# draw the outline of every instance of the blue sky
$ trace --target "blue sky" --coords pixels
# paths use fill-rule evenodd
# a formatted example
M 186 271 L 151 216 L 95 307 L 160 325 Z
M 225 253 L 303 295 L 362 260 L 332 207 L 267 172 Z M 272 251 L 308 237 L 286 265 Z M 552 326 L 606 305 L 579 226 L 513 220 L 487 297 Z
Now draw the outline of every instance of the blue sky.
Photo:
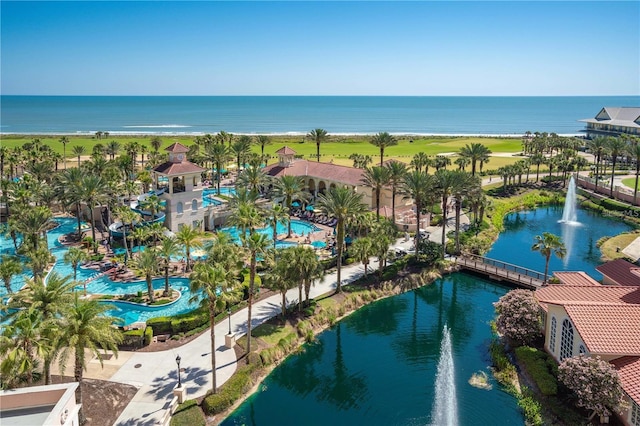
M 83 95 L 489 95 L 640 95 L 640 2 L 571 1 L 567 2 L 482 1 L 462 2 L 216 2 L 210 1 L 188 2 L 15 2 L 1 1 L 0 62 L 2 94 Z

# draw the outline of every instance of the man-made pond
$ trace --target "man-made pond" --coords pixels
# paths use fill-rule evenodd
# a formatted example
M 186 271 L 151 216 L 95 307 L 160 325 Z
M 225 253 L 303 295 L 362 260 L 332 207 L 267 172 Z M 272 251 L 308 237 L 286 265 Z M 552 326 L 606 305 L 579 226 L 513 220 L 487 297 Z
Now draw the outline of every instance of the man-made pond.
M 432 285 L 407 293 L 379 301 L 361 309 L 319 335 L 316 343 L 306 345 L 301 353 L 288 358 L 270 374 L 257 391 L 224 421 L 222 425 L 343 424 L 396 425 L 523 425 L 524 421 L 514 398 L 502 391 L 489 372 L 490 359 L 488 346 L 491 335 L 489 323 L 494 317 L 493 303 L 511 289 L 467 273 L 455 273 L 438 280 Z M 504 231 L 488 256 L 496 259 L 543 271 L 544 259 L 539 253 L 530 251 L 535 236 L 547 232 L 561 235 L 568 247 L 568 254 L 564 261 L 552 260 L 550 270 L 583 270 L 600 280 L 595 268 L 600 262 L 600 253 L 595 244 L 604 235 L 614 235 L 629 229 L 628 225 L 580 210 L 577 217 L 581 225 L 566 230 L 558 221 L 562 216 L 562 208 L 545 207 L 528 212 L 513 213 L 506 218 Z M 475 372 L 489 375 L 490 390 L 471 386 L 468 381 Z M 447 328 L 450 329 L 450 349 L 448 344 Z
M 540 235 L 544 232 L 549 232 L 560 236 L 566 247 L 567 253 L 564 259 L 560 259 L 552 255 L 549 266 L 549 274 L 553 271 L 584 271 L 597 280 L 601 280 L 602 275 L 595 270 L 596 266 L 602 263 L 600 250 L 596 246 L 597 241 L 604 236 L 614 236 L 633 228 L 627 224 L 604 216 L 598 213 L 580 209 L 577 212 L 577 225 L 558 222 L 562 217 L 563 208 L 558 206 L 548 206 L 529 211 L 511 213 L 504 220 L 505 229 L 486 256 L 491 258 L 514 264 L 544 273 L 545 259 L 541 254 L 531 250 L 536 235 Z

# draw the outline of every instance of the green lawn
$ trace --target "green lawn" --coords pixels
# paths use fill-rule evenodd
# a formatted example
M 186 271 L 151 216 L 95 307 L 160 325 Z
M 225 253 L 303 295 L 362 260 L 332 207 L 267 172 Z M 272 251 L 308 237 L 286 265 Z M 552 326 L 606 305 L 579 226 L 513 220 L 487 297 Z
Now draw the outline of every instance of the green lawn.
M 422 137 L 414 139 L 411 143 L 407 137 L 399 138 L 399 145 L 390 147 L 385 150 L 385 159 L 391 158 L 408 163 L 417 152 L 424 152 L 429 155 L 458 152 L 465 145 L 473 143 L 482 143 L 494 153 L 517 153 L 521 151 L 521 140 L 517 138 L 463 137 Z M 371 156 L 375 165 L 379 160 L 379 148 L 369 143 L 370 137 L 364 136 L 330 136 L 330 140 L 320 145 L 321 161 L 351 166 L 352 162 L 348 157 L 353 153 L 357 153 Z M 92 136 L 68 136 L 70 141 L 65 148 L 68 159 L 76 159 L 72 152 L 74 146 L 79 145 L 85 146 L 87 156 L 91 153 L 93 146 L 98 143 L 105 145 L 110 141 L 115 140 L 122 146 L 131 141 L 136 141 L 150 149 L 150 141 L 153 136 L 118 136 L 106 138 L 99 140 Z M 285 145 L 289 146 L 305 159 L 316 159 L 316 144 L 310 141 L 304 141 L 301 136 L 275 136 L 271 138 L 273 143 L 265 147 L 265 153 L 272 156 L 274 162 L 276 158 L 275 152 Z M 25 135 L 7 135 L 2 138 L 2 145 L 11 148 L 21 145 L 32 140 L 35 136 Z M 485 169 L 495 169 L 516 162 L 517 158 L 492 156 Z M 39 139 L 45 144 L 50 146 L 56 152 L 63 154 L 63 145 L 59 142 L 60 136 L 40 136 Z M 174 142 L 179 142 L 188 146 L 193 144 L 193 137 L 183 136 L 162 137 L 164 148 Z M 259 152 L 260 146 L 254 146 L 253 151 Z
M 623 185 L 624 185 L 632 189 L 634 189 L 635 183 L 635 177 L 631 178 L 626 178 L 622 180 Z

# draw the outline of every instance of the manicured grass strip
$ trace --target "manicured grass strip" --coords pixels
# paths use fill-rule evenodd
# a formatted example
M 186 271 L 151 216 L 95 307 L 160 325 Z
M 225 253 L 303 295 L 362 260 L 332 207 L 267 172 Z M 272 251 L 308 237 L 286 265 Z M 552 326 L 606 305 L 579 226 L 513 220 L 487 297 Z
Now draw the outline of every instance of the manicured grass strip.
M 277 345 L 280 340 L 290 334 L 295 333 L 295 329 L 287 323 L 286 325 L 275 325 L 266 323 L 259 326 L 255 328 L 252 332 L 252 336 L 260 338 L 265 342 L 270 345 Z
M 620 258 L 626 258 L 627 256 L 621 251 L 630 244 L 637 238 L 640 236 L 640 233 L 636 232 L 631 232 L 629 233 L 624 233 L 614 237 L 608 239 L 602 243 L 599 247 L 603 257 L 608 260 L 612 260 Z
M 631 178 L 628 178 L 622 179 L 622 184 L 632 189 L 634 189 L 636 182 L 635 176 Z M 640 179 L 638 183 L 639 183 L 638 187 L 640 188 L 640 181 Z

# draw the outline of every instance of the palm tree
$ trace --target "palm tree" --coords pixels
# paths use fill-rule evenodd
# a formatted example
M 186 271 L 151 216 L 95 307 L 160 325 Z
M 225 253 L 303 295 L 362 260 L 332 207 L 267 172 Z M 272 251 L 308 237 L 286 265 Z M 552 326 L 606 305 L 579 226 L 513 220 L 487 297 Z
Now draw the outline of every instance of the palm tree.
M 234 271 L 226 269 L 220 266 L 213 266 L 206 263 L 197 263 L 190 275 L 190 287 L 193 295 L 191 300 L 199 300 L 208 307 L 210 323 L 211 355 L 212 376 L 212 392 L 217 393 L 216 367 L 215 322 L 215 317 L 217 312 L 223 310 L 227 303 L 235 301 L 239 298 L 237 287 L 238 282 Z
M 622 155 L 627 149 L 627 142 L 623 138 L 619 137 L 611 137 L 607 139 L 607 146 L 609 153 L 612 158 L 612 168 L 611 175 L 610 192 L 610 196 L 613 197 L 613 192 L 615 169 L 619 155 Z
M 170 293 L 169 278 L 169 268 L 172 257 L 178 256 L 181 252 L 180 247 L 178 243 L 174 237 L 164 237 L 162 240 L 160 245 L 157 250 L 156 254 L 162 261 L 161 265 L 164 272 L 165 283 L 165 287 L 164 291 L 163 296 L 167 297 Z
M 63 323 L 61 341 L 65 348 L 62 352 L 60 360 L 61 369 L 64 371 L 69 354 L 73 349 L 74 357 L 74 380 L 80 384 L 76 391 L 76 403 L 80 404 L 79 423 L 83 424 L 86 420 L 82 405 L 82 389 L 83 373 L 87 365 L 87 360 L 85 354 L 87 350 L 103 365 L 103 354 L 100 350 L 111 350 L 117 358 L 118 345 L 122 340 L 122 333 L 111 325 L 118 319 L 105 314 L 111 307 L 96 300 L 80 300 L 76 292 L 74 301 L 69 312 L 65 315 Z
M 283 198 L 283 205 L 287 208 L 290 215 L 292 214 L 292 202 L 295 200 L 306 201 L 309 197 L 309 193 L 304 190 L 304 181 L 302 177 L 290 175 L 284 175 L 274 181 L 274 198 Z M 291 221 L 288 224 L 288 232 L 287 237 L 291 237 Z
M 350 254 L 357 262 L 361 262 L 364 267 L 364 276 L 367 276 L 369 260 L 373 253 L 373 242 L 371 238 L 367 237 L 362 237 L 356 239 L 351 245 L 349 249 Z
M 252 141 L 251 137 L 247 135 L 242 135 L 238 140 L 231 144 L 230 150 L 234 155 L 235 153 L 238 172 L 240 171 L 244 163 L 244 160 L 248 153 L 250 152 Z
M 155 219 L 155 214 L 164 210 L 165 205 L 161 199 L 157 195 L 153 194 L 145 198 L 140 204 L 140 209 L 151 212 L 152 220 Z
M 100 176 L 88 175 L 82 178 L 80 192 L 81 190 L 81 198 L 87 205 L 90 211 L 90 214 L 92 226 L 92 236 L 94 243 L 96 240 L 95 225 L 94 208 L 108 200 L 107 183 Z M 94 244 L 94 254 L 97 254 L 98 245 Z
M 467 165 L 468 166 L 469 165 L 471 160 L 467 157 L 460 156 L 453 162 L 458 166 L 458 170 L 465 171 Z
M 257 196 L 263 191 L 261 191 L 269 182 L 269 178 L 261 168 L 257 167 L 250 166 L 239 173 L 236 184 L 238 187 L 247 188 Z
M 416 169 L 410 172 L 406 175 L 400 191 L 404 196 L 404 198 L 408 198 L 413 199 L 416 209 L 416 214 L 417 226 L 415 238 L 415 242 L 416 254 L 419 251 L 421 234 L 420 236 L 421 213 L 430 200 L 435 196 L 435 183 L 433 175 L 429 175 L 424 171 Z
M 81 156 L 85 154 L 86 150 L 85 146 L 81 145 L 75 145 L 77 146 L 73 146 L 72 150 L 73 152 L 77 157 L 78 167 L 80 167 Z
M 158 153 L 159 150 L 162 145 L 162 140 L 160 137 L 156 136 L 150 140 L 150 145 L 152 148 L 154 153 Z
M 451 160 L 449 157 L 442 155 L 437 155 L 434 160 L 434 167 L 435 167 L 437 171 L 442 169 L 446 169 L 447 166 L 451 164 Z
M 407 168 L 406 164 L 398 161 L 392 161 L 387 163 L 386 167 L 388 171 L 388 183 L 392 189 L 392 222 L 395 227 L 395 215 L 396 195 L 403 182 L 407 172 Z
M 52 223 L 52 214 L 49 208 L 42 206 L 37 206 L 35 207 L 29 207 L 17 214 L 18 220 L 14 221 L 12 228 L 17 232 L 21 233 L 24 239 L 30 242 L 32 248 L 36 251 L 40 248 L 40 241 L 44 238 L 46 249 L 46 233 Z
M 635 161 L 636 170 L 635 171 L 635 182 L 634 189 L 633 204 L 636 204 L 638 188 L 638 182 L 640 175 L 640 138 L 637 137 L 627 136 L 631 142 L 628 146 L 628 153 Z
M 317 128 L 310 131 L 306 136 L 308 138 L 315 142 L 316 146 L 317 154 L 316 154 L 318 163 L 320 160 L 320 145 L 328 139 L 328 135 L 327 131 L 321 128 Z
M 600 172 L 600 164 L 603 154 L 605 154 L 608 148 L 607 138 L 602 136 L 598 136 L 588 141 L 588 147 L 590 151 L 594 156 L 594 158 L 596 169 L 596 183 L 599 178 Z
M 277 240 L 277 224 L 283 224 L 288 226 L 290 222 L 290 215 L 288 211 L 280 204 L 276 204 L 274 203 L 272 207 L 268 212 L 268 221 L 273 230 L 272 238 L 273 240 L 274 249 L 276 248 Z
M 70 142 L 69 141 L 68 137 L 64 136 L 59 139 L 59 142 L 63 144 L 63 149 L 64 167 L 66 171 L 66 144 Z
M 18 310 L 8 325 L 3 326 L 0 336 L 0 371 L 7 380 L 9 386 L 14 386 L 23 379 L 29 386 L 33 381 L 33 375 L 38 365 L 38 359 L 44 357 L 49 347 L 49 342 L 43 337 L 43 315 L 38 309 L 32 308 Z
M 473 144 L 468 144 L 460 150 L 460 156 L 465 157 L 470 159 L 472 168 L 471 176 L 475 176 L 476 168 L 476 163 L 479 162 L 483 163 L 487 161 L 489 156 L 491 152 L 487 147 L 480 143 L 471 143 Z
M 271 140 L 268 136 L 264 135 L 258 135 L 256 139 L 256 143 L 261 146 L 261 159 L 265 160 L 264 159 L 264 149 L 266 145 L 271 145 L 272 141 Z
M 460 187 L 465 183 L 466 172 L 445 170 L 444 169 L 436 172 L 434 176 L 436 189 L 442 200 L 442 214 L 443 218 L 441 243 L 442 245 L 442 256 L 445 257 L 446 253 L 446 230 L 448 206 L 447 205 L 449 197 Z
M 286 295 L 287 291 L 295 287 L 297 279 L 301 278 L 296 273 L 293 267 L 296 254 L 293 247 L 288 247 L 279 251 L 279 259 L 276 263 L 270 258 L 268 271 L 265 275 L 263 281 L 266 287 L 281 294 L 282 299 L 281 310 L 282 319 L 284 322 L 286 315 Z
M 73 269 L 73 280 L 76 281 L 77 279 L 77 270 L 80 264 L 88 260 L 88 256 L 85 251 L 78 247 L 71 247 L 64 255 L 63 259 L 66 264 L 70 264 Z M 86 281 L 84 284 L 84 293 L 86 296 Z
M 544 256 L 545 260 L 544 283 L 548 282 L 547 278 L 548 272 L 549 262 L 552 254 L 555 254 L 559 259 L 563 259 L 566 254 L 566 248 L 560 237 L 548 232 L 543 232 L 542 236 L 539 235 L 535 236 L 535 242 L 531 248 L 531 250 L 540 252 L 541 255 Z
M 380 210 L 380 196 L 382 189 L 389 183 L 389 172 L 387 168 L 382 166 L 374 166 L 365 170 L 360 181 L 366 186 L 372 188 L 373 196 L 376 207 L 376 218 L 379 222 L 380 216 L 379 212 Z
M 220 195 L 220 190 L 221 170 L 226 166 L 226 162 L 229 160 L 230 156 L 229 150 L 226 145 L 222 144 L 213 144 L 206 148 L 205 154 L 205 158 L 212 162 L 215 166 L 216 171 L 215 176 L 217 187 L 217 194 Z
M 410 164 L 415 170 L 420 171 L 424 169 L 427 174 L 428 172 L 429 166 L 433 165 L 432 164 L 432 160 L 426 153 L 422 152 L 417 152 L 413 157 Z
M 114 140 L 109 142 L 106 146 L 106 153 L 110 155 L 110 159 L 113 160 L 118 153 L 120 149 L 120 143 Z
M 462 205 L 464 200 L 471 197 L 476 193 L 481 191 L 481 182 L 479 177 L 475 177 L 463 171 L 458 171 L 459 175 L 459 179 L 456 184 L 452 193 L 454 199 L 455 217 L 455 250 L 456 254 L 460 254 L 460 222 Z
M 115 213 L 122 223 L 123 227 L 123 242 L 125 250 L 125 265 L 127 264 L 127 260 L 131 257 L 131 254 L 128 247 L 127 238 L 127 234 L 131 232 L 134 228 L 134 223 L 140 219 L 140 215 L 132 210 L 127 206 L 119 206 L 115 209 Z
M 201 248 L 203 243 L 199 240 L 202 236 L 202 232 L 200 230 L 200 225 L 194 227 L 189 225 L 185 225 L 177 232 L 176 237 L 177 242 L 184 246 L 185 253 L 186 257 L 186 266 L 185 271 L 191 271 L 191 248 Z
M 341 281 L 341 275 L 342 257 L 344 249 L 345 233 L 346 224 L 351 221 L 357 216 L 364 213 L 367 209 L 365 204 L 362 201 L 363 195 L 354 192 L 350 189 L 346 187 L 335 187 L 330 189 L 326 193 L 318 195 L 318 208 L 325 214 L 337 220 L 336 228 L 337 260 L 337 284 L 336 293 L 342 292 Z
M 50 368 L 51 364 L 61 349 L 59 337 L 61 333 L 61 321 L 73 300 L 73 290 L 76 283 L 70 280 L 70 276 L 63 277 L 53 271 L 48 277 L 46 284 L 40 279 L 29 280 L 24 288 L 14 296 L 11 302 L 11 307 L 18 309 L 35 309 L 42 314 L 43 326 L 40 333 L 49 346 L 43 355 L 43 371 L 45 378 L 45 384 L 51 384 L 51 373 Z
M 255 292 L 255 280 L 257 268 L 257 260 L 259 256 L 264 256 L 270 243 L 267 235 L 259 233 L 252 233 L 248 234 L 243 234 L 241 237 L 242 243 L 246 250 L 249 256 L 249 287 L 247 303 L 248 316 L 247 329 L 247 354 L 249 354 L 251 349 L 251 339 L 250 335 L 252 315 L 253 296 Z
M 155 297 L 153 285 L 153 276 L 158 273 L 159 267 L 156 251 L 152 248 L 148 248 L 139 253 L 139 254 L 134 261 L 134 268 L 136 269 L 144 275 L 147 286 L 147 290 L 150 304 L 155 303 Z
M 386 148 L 397 145 L 398 143 L 397 139 L 391 135 L 387 132 L 380 132 L 373 136 L 369 143 L 379 148 L 380 154 L 380 167 L 383 167 L 383 162 L 384 152 Z
M 13 292 L 11 286 L 11 281 L 15 275 L 16 276 L 22 272 L 22 265 L 16 256 L 3 255 L 1 259 L 0 266 L 0 278 L 3 282 L 8 294 L 12 294 Z
M 324 269 L 317 256 L 313 248 L 302 246 L 296 246 L 296 257 L 295 266 L 299 274 L 302 278 L 305 294 L 305 305 L 309 306 L 309 295 L 311 287 L 316 279 L 321 279 L 324 275 Z M 300 299 L 300 304 L 302 303 Z

